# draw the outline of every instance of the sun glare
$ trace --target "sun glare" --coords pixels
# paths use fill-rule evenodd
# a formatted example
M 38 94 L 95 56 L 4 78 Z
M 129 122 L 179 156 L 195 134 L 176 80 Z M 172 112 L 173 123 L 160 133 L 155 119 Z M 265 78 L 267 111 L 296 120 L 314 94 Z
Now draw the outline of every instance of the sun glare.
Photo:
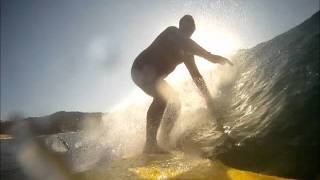
M 220 30 L 212 28 L 212 30 L 208 29 L 199 30 L 199 31 L 194 34 L 193 38 L 196 42 L 209 51 L 214 54 L 216 54 L 224 56 L 228 56 L 233 53 L 239 48 L 239 43 L 237 39 L 233 34 L 223 30 Z
M 210 52 L 214 54 L 223 56 L 228 58 L 239 49 L 240 45 L 239 38 L 235 34 L 228 30 L 220 27 L 216 27 L 212 25 L 208 25 L 208 23 L 202 23 L 200 22 L 197 29 L 191 38 L 194 40 L 201 46 Z M 189 74 L 184 66 L 179 65 L 176 69 L 168 78 L 169 81 L 175 81 L 183 79 Z M 196 57 L 196 63 L 199 69 L 202 73 L 211 69 L 215 65 L 199 57 Z
M 223 56 L 228 58 L 229 57 L 240 47 L 240 43 L 238 38 L 235 34 L 231 32 L 226 29 L 218 27 L 218 28 L 213 26 L 207 25 L 203 23 L 199 25 L 199 27 L 196 31 L 192 37 L 196 42 L 210 52 L 214 54 Z M 197 65 L 201 67 L 198 68 L 203 68 L 211 66 L 209 62 L 204 60 L 199 60 L 198 58 L 197 63 Z

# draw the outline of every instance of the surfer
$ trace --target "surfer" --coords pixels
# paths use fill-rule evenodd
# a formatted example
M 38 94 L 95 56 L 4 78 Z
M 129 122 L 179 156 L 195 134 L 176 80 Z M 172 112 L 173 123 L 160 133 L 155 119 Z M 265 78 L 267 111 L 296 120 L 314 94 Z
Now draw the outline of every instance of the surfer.
M 145 93 L 154 98 L 147 112 L 146 141 L 144 148 L 144 153 L 166 153 L 166 151 L 159 147 L 156 137 L 161 120 L 170 98 L 176 96 L 176 94 L 172 87 L 164 80 L 179 64 L 184 63 L 197 87 L 198 87 L 207 104 L 208 108 L 212 108 L 213 106 L 212 98 L 203 78 L 199 72 L 194 59 L 194 55 L 200 56 L 213 63 L 225 64 L 226 63 L 233 65 L 229 60 L 221 56 L 212 54 L 200 46 L 190 38 L 195 30 L 195 23 L 193 17 L 190 15 L 185 15 L 180 19 L 178 28 L 173 26 L 167 28 L 142 52 L 136 57 L 132 66 L 131 73 L 132 78 L 136 85 L 140 87 Z M 222 129 L 221 124 L 219 129 Z M 176 113 L 179 111 L 177 108 Z M 176 118 L 178 116 L 172 116 Z

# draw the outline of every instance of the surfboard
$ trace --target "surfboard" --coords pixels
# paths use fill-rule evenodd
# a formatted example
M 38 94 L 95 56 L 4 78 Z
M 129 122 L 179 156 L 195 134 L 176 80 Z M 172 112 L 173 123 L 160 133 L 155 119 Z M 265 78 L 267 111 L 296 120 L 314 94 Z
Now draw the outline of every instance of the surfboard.
M 154 155 L 149 155 L 143 154 L 131 157 L 125 157 L 97 167 L 83 173 L 82 176 L 85 179 L 96 180 L 119 179 L 206 179 L 229 180 L 285 180 L 285 178 L 260 174 L 236 169 L 227 166 L 220 162 L 198 157 L 190 156 L 182 152 L 171 152 L 171 154 L 161 155 L 160 154 Z

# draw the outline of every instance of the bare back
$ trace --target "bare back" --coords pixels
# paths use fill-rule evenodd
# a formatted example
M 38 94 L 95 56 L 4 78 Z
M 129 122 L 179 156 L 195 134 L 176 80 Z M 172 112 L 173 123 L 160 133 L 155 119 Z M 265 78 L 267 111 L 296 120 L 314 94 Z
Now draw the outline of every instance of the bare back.
M 147 66 L 153 69 L 155 73 L 158 78 L 164 78 L 174 70 L 177 65 L 183 62 L 183 58 L 185 53 L 185 50 L 181 44 L 178 28 L 171 26 L 163 31 L 151 44 L 148 48 L 147 48 L 136 58 L 132 68 L 140 69 Z

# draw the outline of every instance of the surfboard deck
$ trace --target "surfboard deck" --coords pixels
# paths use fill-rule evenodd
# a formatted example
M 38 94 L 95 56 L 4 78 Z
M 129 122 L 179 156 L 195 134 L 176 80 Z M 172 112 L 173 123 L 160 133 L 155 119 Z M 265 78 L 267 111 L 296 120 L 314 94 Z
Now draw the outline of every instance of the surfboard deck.
M 227 166 L 218 161 L 214 161 L 197 157 L 189 156 L 182 152 L 172 152 L 171 154 L 163 155 L 149 155 L 143 154 L 131 157 L 127 157 L 116 160 L 110 163 L 99 166 L 83 173 L 82 176 L 86 179 L 94 180 L 121 179 L 208 179 L 231 180 L 283 180 L 286 178 L 271 176 L 235 169 Z

